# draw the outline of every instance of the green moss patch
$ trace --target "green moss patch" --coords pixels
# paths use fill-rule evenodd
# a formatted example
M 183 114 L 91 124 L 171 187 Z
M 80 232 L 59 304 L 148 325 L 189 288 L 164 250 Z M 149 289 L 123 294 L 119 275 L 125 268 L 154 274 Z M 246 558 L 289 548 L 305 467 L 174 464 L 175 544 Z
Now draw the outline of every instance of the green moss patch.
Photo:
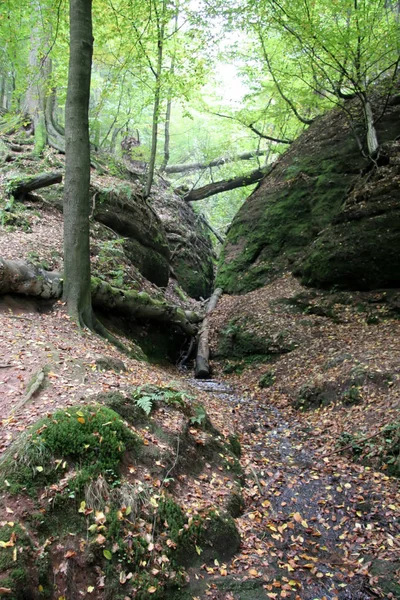
M 110 408 L 99 405 L 90 405 L 58 411 L 51 416 L 43 418 L 15 443 L 10 452 L 2 461 L 0 468 L 3 481 L 7 480 L 9 488 L 14 491 L 38 487 L 61 478 L 63 473 L 70 468 L 77 469 L 77 479 L 84 480 L 101 472 L 117 473 L 119 465 L 126 450 L 133 450 L 140 445 L 139 438 L 126 427 L 117 413 Z

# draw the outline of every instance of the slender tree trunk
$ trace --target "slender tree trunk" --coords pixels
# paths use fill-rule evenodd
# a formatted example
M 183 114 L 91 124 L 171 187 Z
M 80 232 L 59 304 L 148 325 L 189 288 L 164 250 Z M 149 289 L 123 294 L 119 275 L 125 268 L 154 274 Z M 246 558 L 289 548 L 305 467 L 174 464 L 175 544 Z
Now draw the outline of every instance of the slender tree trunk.
M 167 5 L 167 0 L 163 0 L 161 16 L 157 16 L 158 36 L 158 43 L 157 66 L 155 76 L 155 92 L 153 112 L 151 152 L 144 195 L 147 198 L 150 194 L 154 176 L 157 149 L 158 133 L 158 128 L 161 98 L 161 84 L 164 43 L 165 21 L 165 16 Z
M 48 143 L 58 150 L 64 152 L 64 130 L 57 124 L 55 116 L 56 98 L 56 91 L 49 89 L 49 83 L 52 71 L 52 61 L 45 53 L 45 49 L 48 44 L 47 39 L 49 35 L 41 29 L 39 25 L 35 25 L 31 34 L 31 47 L 29 57 L 30 78 L 24 104 L 24 110 L 32 119 L 35 136 L 35 150 L 39 155 Z M 37 13 L 38 24 L 40 22 L 40 1 L 34 1 L 31 5 L 33 13 Z
M 171 84 L 168 92 L 167 109 L 166 107 L 165 125 L 164 132 L 165 130 L 164 147 L 164 156 L 160 171 L 164 172 L 170 158 L 170 126 L 172 106 L 172 95 Z M 173 35 L 177 34 L 178 28 L 178 18 L 179 12 L 178 3 L 176 3 L 176 11 L 174 19 L 174 24 Z M 174 50 L 174 52 L 171 60 L 170 73 L 172 79 L 174 77 L 175 69 L 175 65 L 176 55 Z
M 93 329 L 94 322 L 91 303 L 90 278 L 89 213 L 90 155 L 88 111 L 89 107 L 92 53 L 93 46 L 91 9 L 93 0 L 69 0 L 70 24 L 70 47 L 69 68 L 65 123 L 66 127 L 66 158 L 65 181 L 64 214 L 64 298 L 67 303 L 69 314 L 79 323 Z

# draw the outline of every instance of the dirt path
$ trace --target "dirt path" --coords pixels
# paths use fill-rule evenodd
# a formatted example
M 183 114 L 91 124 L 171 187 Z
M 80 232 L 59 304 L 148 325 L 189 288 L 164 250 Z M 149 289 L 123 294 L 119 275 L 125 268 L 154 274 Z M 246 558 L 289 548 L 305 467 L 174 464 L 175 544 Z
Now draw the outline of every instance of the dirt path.
M 220 409 L 216 418 L 234 418 L 242 443 L 242 462 L 246 475 L 244 494 L 246 503 L 245 512 L 237 521 L 243 539 L 242 550 L 226 568 L 226 577 L 219 577 L 221 570 L 219 566 L 207 569 L 208 575 L 216 576 L 207 595 L 216 598 L 252 599 L 287 598 L 306 600 L 367 600 L 375 598 L 399 598 L 400 545 L 399 507 L 394 505 L 399 488 L 383 474 L 346 461 L 336 453 L 326 457 L 316 456 L 306 427 L 298 422 L 290 423 L 284 413 L 273 406 L 263 406 L 255 400 L 250 401 L 225 385 L 210 381 L 196 384 L 218 402 Z

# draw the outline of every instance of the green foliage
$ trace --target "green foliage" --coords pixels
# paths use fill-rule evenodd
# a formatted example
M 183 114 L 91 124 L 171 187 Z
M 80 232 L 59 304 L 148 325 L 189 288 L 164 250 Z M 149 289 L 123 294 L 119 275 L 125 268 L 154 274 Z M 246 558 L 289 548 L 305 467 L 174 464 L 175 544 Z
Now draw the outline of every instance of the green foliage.
M 15 443 L 10 454 L 3 458 L 0 466 L 3 482 L 5 478 L 12 491 L 17 491 L 22 487 L 35 487 L 59 478 L 72 462 L 77 468 L 75 483 L 77 488 L 81 488 L 89 478 L 102 472 L 115 475 L 118 471 L 119 465 L 125 451 L 137 448 L 140 440 L 124 425 L 117 413 L 110 409 L 99 405 L 80 406 L 58 411 L 51 416 L 43 418 Z
M 170 387 L 159 387 L 151 385 L 147 385 L 138 388 L 132 392 L 132 396 L 137 406 L 141 408 L 149 416 L 154 406 L 159 403 L 165 403 L 166 405 L 182 409 L 186 407 L 188 399 L 189 400 L 193 398 L 184 392 Z
M 260 388 L 264 389 L 265 388 L 272 387 L 275 382 L 276 378 L 274 370 L 270 370 L 263 374 L 259 380 L 258 384 Z
M 191 424 L 196 425 L 202 427 L 206 424 L 207 420 L 207 414 L 205 409 L 203 405 L 199 404 L 194 407 L 195 414 L 189 419 Z

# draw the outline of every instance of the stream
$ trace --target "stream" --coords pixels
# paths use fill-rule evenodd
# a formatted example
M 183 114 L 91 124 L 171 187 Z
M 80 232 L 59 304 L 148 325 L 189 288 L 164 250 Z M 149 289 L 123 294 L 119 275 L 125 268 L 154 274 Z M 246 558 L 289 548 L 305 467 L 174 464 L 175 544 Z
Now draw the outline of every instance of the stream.
M 232 562 L 228 577 L 213 581 L 216 587 L 214 598 L 233 598 L 239 600 L 262 600 L 270 598 L 291 598 L 299 600 L 371 600 L 375 598 L 399 598 L 391 592 L 395 571 L 400 565 L 393 562 L 393 569 L 388 571 L 384 596 L 377 587 L 376 574 L 382 570 L 382 561 L 376 559 L 374 548 L 369 546 L 369 539 L 373 533 L 399 531 L 399 524 L 388 520 L 384 500 L 378 492 L 362 479 L 363 466 L 341 463 L 336 472 L 334 462 L 314 454 L 308 430 L 298 422 L 289 423 L 275 406 L 268 405 L 260 406 L 243 397 L 226 384 L 211 380 L 191 380 L 190 384 L 220 402 L 222 410 L 236 419 L 242 446 L 242 463 L 245 473 L 244 495 L 246 503 L 244 514 L 236 520 L 242 536 L 242 552 Z

